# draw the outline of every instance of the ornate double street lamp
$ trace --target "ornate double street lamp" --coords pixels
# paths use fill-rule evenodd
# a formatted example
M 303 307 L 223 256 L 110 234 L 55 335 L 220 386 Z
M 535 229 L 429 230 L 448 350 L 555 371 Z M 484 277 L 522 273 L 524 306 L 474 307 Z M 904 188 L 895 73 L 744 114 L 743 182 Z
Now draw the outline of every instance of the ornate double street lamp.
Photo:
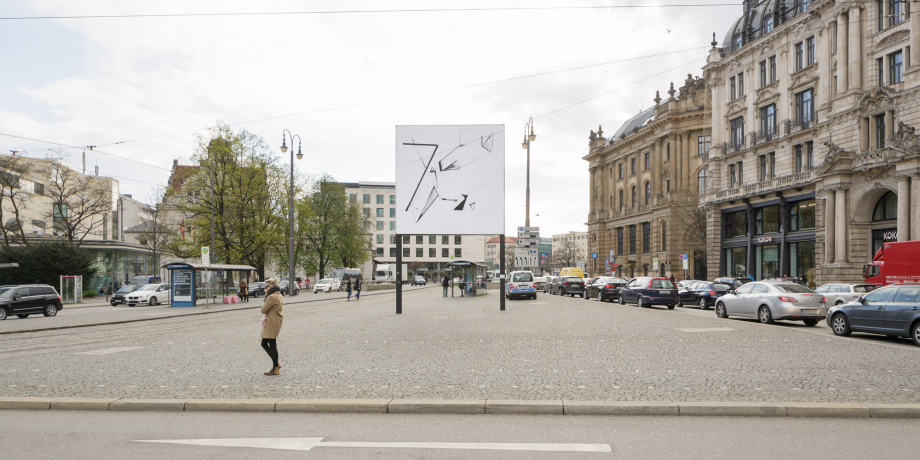
M 289 222 L 290 226 L 289 245 L 289 260 L 288 295 L 295 296 L 295 259 L 294 218 L 294 158 L 293 141 L 296 136 L 298 143 L 296 156 L 299 161 L 303 156 L 300 145 L 301 141 L 300 135 L 292 135 L 289 130 L 284 129 L 282 135 L 283 140 L 281 148 L 282 153 L 286 153 L 288 149 L 285 141 L 288 136 L 291 140 L 291 159 L 289 205 Z
M 524 128 L 524 138 L 521 147 L 527 150 L 527 167 L 526 198 L 526 210 L 525 227 L 530 227 L 530 186 L 529 182 L 530 178 L 530 145 L 536 138 L 533 128 L 533 118 L 530 117 Z

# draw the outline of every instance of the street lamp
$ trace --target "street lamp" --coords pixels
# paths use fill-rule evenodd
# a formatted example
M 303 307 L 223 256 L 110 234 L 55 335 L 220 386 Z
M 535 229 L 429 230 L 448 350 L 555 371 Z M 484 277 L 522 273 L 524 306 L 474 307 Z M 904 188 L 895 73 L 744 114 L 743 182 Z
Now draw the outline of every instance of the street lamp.
M 525 227 L 530 227 L 530 188 L 529 184 L 530 176 L 530 146 L 531 142 L 535 141 L 536 137 L 534 133 L 533 126 L 534 122 L 532 117 L 530 117 L 524 128 L 524 138 L 521 147 L 527 150 L 527 171 L 526 194 L 526 210 Z
M 288 149 L 286 142 L 285 132 L 292 142 L 291 149 L 291 159 L 289 205 L 289 222 L 290 226 L 289 241 L 289 260 L 288 295 L 295 295 L 294 281 L 295 276 L 294 255 L 295 255 L 294 228 L 294 158 L 293 141 L 295 137 L 298 139 L 297 153 L 296 154 L 298 160 L 301 160 L 303 156 L 300 145 L 301 141 L 300 135 L 292 135 L 289 130 L 284 129 L 282 135 L 283 140 L 281 148 L 282 153 L 286 153 Z

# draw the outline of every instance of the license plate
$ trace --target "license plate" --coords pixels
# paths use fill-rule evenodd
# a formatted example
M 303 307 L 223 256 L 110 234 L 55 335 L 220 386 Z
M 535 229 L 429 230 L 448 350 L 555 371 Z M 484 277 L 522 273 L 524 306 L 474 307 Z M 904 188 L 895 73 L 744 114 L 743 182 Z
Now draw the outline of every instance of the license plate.
M 814 314 L 814 315 L 818 314 L 818 310 L 808 310 L 805 309 L 801 310 L 802 314 Z
M 659 290 L 660 295 L 661 294 L 665 294 L 667 295 L 669 294 L 673 294 L 673 292 L 668 290 Z

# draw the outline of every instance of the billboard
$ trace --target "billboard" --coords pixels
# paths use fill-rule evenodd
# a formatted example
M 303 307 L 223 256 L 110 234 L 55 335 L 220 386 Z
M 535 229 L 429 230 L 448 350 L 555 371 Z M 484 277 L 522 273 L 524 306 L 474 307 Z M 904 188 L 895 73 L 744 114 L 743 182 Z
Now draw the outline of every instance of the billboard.
M 504 234 L 504 125 L 462 125 L 420 126 L 396 126 L 396 232 L 400 234 Z

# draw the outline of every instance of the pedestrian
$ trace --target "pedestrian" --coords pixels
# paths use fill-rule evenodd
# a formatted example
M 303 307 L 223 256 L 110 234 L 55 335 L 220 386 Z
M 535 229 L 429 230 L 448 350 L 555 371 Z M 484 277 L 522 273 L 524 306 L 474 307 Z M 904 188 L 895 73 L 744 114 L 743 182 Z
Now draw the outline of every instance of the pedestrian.
M 239 293 L 240 301 L 243 302 L 248 302 L 248 293 L 249 295 L 248 285 L 244 278 L 243 280 L 240 281 L 239 289 Z
M 362 278 L 360 274 L 355 280 L 355 288 L 356 294 L 355 296 L 356 300 L 359 300 L 361 291 L 362 283 Z
M 351 297 L 352 291 L 352 287 L 351 278 L 348 278 L 347 280 L 346 289 L 347 295 L 347 299 L 349 302 Z
M 442 280 L 443 293 L 443 297 L 447 297 L 450 280 L 448 275 L 446 274 L 445 274 Z
M 672 273 L 669 278 L 671 281 L 671 282 L 676 284 L 675 279 Z
M 276 340 L 281 328 L 283 319 L 282 309 L 283 305 L 283 301 L 277 279 L 268 279 L 264 282 L 267 289 L 264 303 L 261 312 L 263 316 L 262 320 L 261 345 L 272 360 L 273 364 L 273 369 L 263 374 L 265 375 L 280 375 L 280 369 L 279 358 Z
M 748 274 L 747 277 L 750 281 L 754 281 L 754 278 L 752 274 Z

